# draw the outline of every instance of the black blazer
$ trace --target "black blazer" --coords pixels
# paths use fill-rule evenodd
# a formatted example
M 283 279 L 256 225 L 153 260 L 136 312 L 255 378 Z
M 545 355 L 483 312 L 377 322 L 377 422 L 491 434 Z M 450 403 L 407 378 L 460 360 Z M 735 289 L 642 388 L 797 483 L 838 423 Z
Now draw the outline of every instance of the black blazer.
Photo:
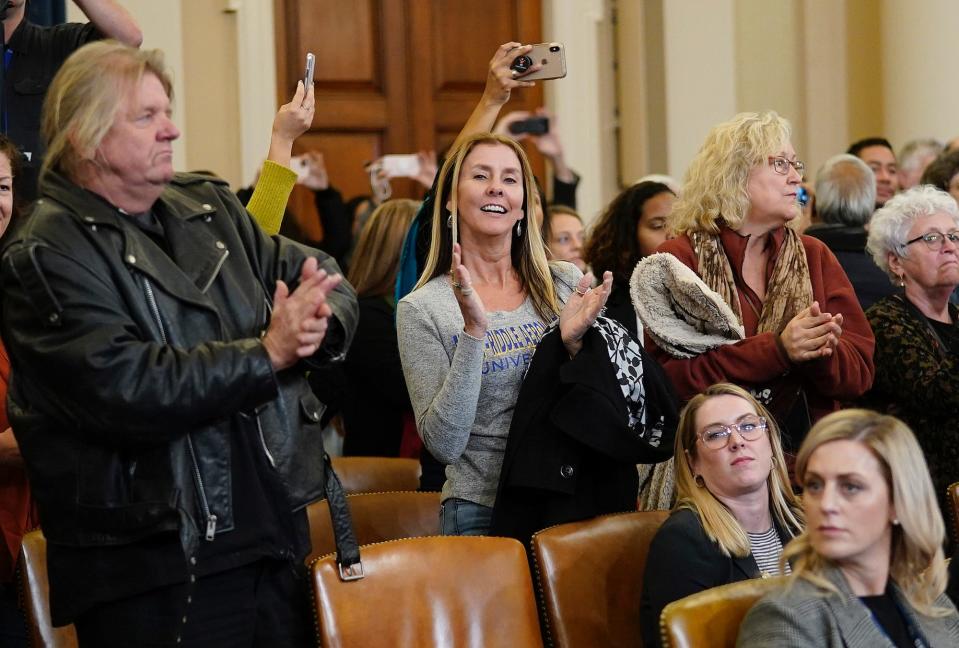
M 645 648 L 661 646 L 659 624 L 662 611 L 667 604 L 703 590 L 760 576 L 760 569 L 751 554 L 743 558 L 724 555 L 718 544 L 709 539 L 702 525 L 699 515 L 689 509 L 683 508 L 674 511 L 653 538 L 647 559 L 640 608 L 640 628 Z M 777 527 L 783 546 L 792 538 Z
M 627 426 L 627 406 L 601 334 L 591 328 L 584 337 L 582 350 L 570 360 L 557 327 L 545 335 L 539 343 L 521 389 L 511 423 L 491 525 L 491 534 L 509 536 L 527 543 L 533 532 L 557 524 L 584 519 L 607 513 L 635 510 L 638 487 L 636 464 L 662 462 L 672 455 L 674 434 L 678 418 L 676 399 L 662 370 L 654 359 L 642 352 L 647 413 L 647 421 L 658 421 L 660 416 L 666 418 L 661 443 L 654 447 Z

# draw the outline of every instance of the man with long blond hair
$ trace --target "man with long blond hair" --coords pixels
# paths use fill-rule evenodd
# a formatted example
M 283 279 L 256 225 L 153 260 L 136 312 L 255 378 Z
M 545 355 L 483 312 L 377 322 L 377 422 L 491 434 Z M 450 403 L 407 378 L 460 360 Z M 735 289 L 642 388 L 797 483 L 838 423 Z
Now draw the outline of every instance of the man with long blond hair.
M 328 494 L 319 421 L 323 408 L 305 382 L 305 363 L 323 364 L 344 356 L 356 324 L 356 297 L 329 257 L 279 237 L 267 238 L 223 182 L 204 176 L 173 173 L 171 144 L 180 134 L 171 117 L 170 81 L 160 53 L 105 41 L 85 46 L 68 59 L 51 85 L 43 117 L 48 150 L 37 207 L 10 236 L 2 255 L 2 332 L 16 377 L 9 394 L 11 423 L 29 471 L 47 542 L 52 623 L 74 623 L 81 646 L 204 645 L 303 645 L 311 641 L 312 620 L 302 562 L 310 547 L 305 505 Z

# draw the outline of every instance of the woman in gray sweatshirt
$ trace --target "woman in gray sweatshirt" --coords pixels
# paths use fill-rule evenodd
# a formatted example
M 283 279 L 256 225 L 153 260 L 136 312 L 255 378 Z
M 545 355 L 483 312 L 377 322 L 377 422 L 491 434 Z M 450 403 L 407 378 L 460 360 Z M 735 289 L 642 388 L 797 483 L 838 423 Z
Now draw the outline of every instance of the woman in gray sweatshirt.
M 522 148 L 510 138 L 480 132 L 465 139 L 451 151 L 425 208 L 433 208 L 432 241 L 425 268 L 414 291 L 399 302 L 397 316 L 400 355 L 420 435 L 431 454 L 447 465 L 441 512 L 442 533 L 450 535 L 478 535 L 487 533 L 512 414 L 526 368 L 543 333 L 558 316 L 563 342 L 572 358 L 579 350 L 583 334 L 595 320 L 608 296 L 613 276 L 608 272 L 597 289 L 589 289 L 594 278 L 566 262 L 549 263 L 534 212 L 535 191 L 531 169 Z

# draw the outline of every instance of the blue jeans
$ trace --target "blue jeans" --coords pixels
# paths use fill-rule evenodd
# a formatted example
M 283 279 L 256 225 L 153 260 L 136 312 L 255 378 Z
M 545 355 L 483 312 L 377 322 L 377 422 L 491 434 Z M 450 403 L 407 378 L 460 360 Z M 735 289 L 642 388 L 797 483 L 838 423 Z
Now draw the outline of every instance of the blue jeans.
M 440 511 L 440 525 L 442 535 L 451 535 L 470 536 L 487 535 L 490 529 L 492 508 L 457 498 L 449 498 L 442 503 Z

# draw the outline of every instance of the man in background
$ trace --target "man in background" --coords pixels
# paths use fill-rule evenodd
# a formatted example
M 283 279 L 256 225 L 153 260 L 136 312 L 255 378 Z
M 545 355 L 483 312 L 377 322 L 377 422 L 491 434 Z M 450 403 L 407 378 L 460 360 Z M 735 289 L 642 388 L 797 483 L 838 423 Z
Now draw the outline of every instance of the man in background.
M 804 233 L 823 241 L 837 257 L 855 291 L 861 306 L 864 310 L 877 300 L 895 291 L 886 274 L 877 267 L 866 250 L 867 233 L 866 228 L 872 216 L 876 200 L 876 184 L 875 175 L 868 165 L 854 155 L 842 154 L 828 159 L 817 174 L 815 184 L 817 214 L 820 222 L 809 227 Z
M 877 137 L 871 137 L 857 141 L 850 146 L 847 153 L 863 160 L 872 170 L 875 176 L 876 184 L 876 198 L 875 209 L 881 207 L 900 190 L 897 159 L 891 144 L 885 138 Z

